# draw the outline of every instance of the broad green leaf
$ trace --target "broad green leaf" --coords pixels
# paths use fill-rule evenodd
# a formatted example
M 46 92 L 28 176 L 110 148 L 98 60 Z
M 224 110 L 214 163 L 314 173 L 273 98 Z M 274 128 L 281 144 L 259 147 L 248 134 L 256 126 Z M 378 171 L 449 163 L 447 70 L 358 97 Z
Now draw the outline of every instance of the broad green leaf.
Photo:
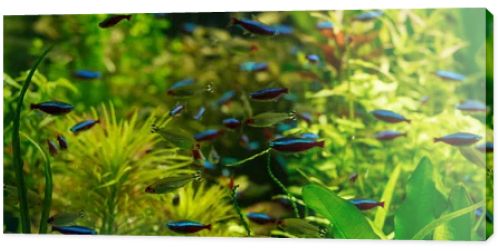
M 411 176 L 408 182 L 406 190 L 406 198 L 395 214 L 395 239 L 410 239 L 425 226 L 437 218 L 446 208 L 447 203 L 443 195 L 437 190 L 433 175 L 434 172 L 432 163 L 427 157 L 423 157 Z M 422 239 L 430 239 L 431 235 L 422 236 Z
M 443 240 L 471 240 L 471 235 L 472 233 L 474 216 L 472 212 L 451 220 L 446 224 L 437 227 L 434 233 L 434 239 Z M 451 211 L 453 211 L 465 208 L 472 204 L 471 200 L 465 188 L 461 185 L 456 187 L 452 190 L 450 194 L 449 201 Z
M 378 239 L 378 236 L 373 231 L 373 230 L 363 214 L 352 204 L 336 195 L 336 194 L 321 186 L 316 184 L 309 184 L 304 187 L 302 191 L 302 195 L 305 203 L 308 207 L 314 210 L 319 214 L 325 217 L 330 221 L 335 238 L 358 239 Z
M 382 208 L 378 208 L 375 215 L 374 224 L 375 228 L 379 229 L 382 231 L 384 226 L 387 213 L 392 203 L 393 194 L 396 187 L 397 182 L 398 182 L 401 171 L 401 166 L 397 165 L 393 170 L 388 182 L 387 183 L 380 201 L 384 201 L 386 207 Z

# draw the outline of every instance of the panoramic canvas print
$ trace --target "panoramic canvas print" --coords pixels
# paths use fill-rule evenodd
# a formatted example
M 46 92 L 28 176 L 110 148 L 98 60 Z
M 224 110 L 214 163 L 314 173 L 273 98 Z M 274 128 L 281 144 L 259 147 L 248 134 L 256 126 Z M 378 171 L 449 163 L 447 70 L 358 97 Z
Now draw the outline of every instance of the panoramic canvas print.
M 493 232 L 493 19 L 486 9 L 421 9 L 417 10 L 361 10 L 325 11 L 109 14 L 4 16 L 3 129 L 3 232 L 33 234 L 310 238 L 404 240 L 486 240 Z

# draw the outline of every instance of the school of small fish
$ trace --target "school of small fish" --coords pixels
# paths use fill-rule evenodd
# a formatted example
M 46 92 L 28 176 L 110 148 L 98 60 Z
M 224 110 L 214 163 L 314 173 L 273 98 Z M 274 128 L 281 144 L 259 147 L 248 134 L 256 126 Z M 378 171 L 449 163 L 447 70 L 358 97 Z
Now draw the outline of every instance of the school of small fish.
M 191 135 L 180 128 L 172 130 L 156 125 L 152 131 L 161 135 L 164 139 L 177 146 L 184 147 L 189 146 L 195 164 L 207 171 L 215 171 L 220 161 L 220 157 L 213 147 L 208 157 L 203 154 L 201 144 L 208 144 L 231 132 L 237 131 L 242 132 L 238 139 L 241 146 L 251 151 L 258 149 L 262 145 L 257 141 L 251 140 L 244 132 L 247 127 L 263 128 L 268 140 L 267 147 L 278 153 L 299 153 L 315 148 L 325 148 L 325 141 L 318 134 L 307 132 L 294 136 L 280 136 L 270 129 L 276 127 L 277 132 L 290 130 L 283 121 L 301 119 L 310 124 L 316 115 L 309 112 L 268 111 L 244 118 L 227 116 L 220 122 L 220 126 L 201 130 Z M 280 219 L 263 212 L 250 212 L 245 215 L 250 222 L 260 225 L 275 224 L 284 229 L 302 234 L 318 234 L 323 231 L 316 226 L 302 219 Z M 293 27 L 284 24 L 268 25 L 255 20 L 232 17 L 231 25 L 236 26 L 253 35 L 266 36 L 285 36 L 294 33 Z M 63 234 L 92 235 L 98 232 L 84 226 L 72 225 L 74 221 L 84 216 L 83 212 L 66 212 L 51 216 L 48 223 L 52 225 L 52 230 Z M 201 179 L 201 173 L 196 173 L 158 179 L 155 183 L 145 185 L 144 192 L 150 194 L 163 194 L 173 192 L 191 182 Z M 293 98 L 293 90 L 276 84 L 267 88 L 255 89 L 245 96 L 252 103 L 274 103 Z M 181 100 L 212 91 L 210 86 L 207 91 L 195 77 L 188 77 L 171 84 L 166 91 L 166 95 Z M 177 233 L 188 234 L 212 230 L 212 223 L 191 221 L 187 219 L 176 221 L 169 221 L 165 225 L 169 230 Z M 481 136 L 465 132 L 456 132 L 450 134 L 434 138 L 434 142 L 440 142 L 453 146 L 470 146 L 482 140 Z M 55 100 L 31 104 L 30 108 L 53 116 L 63 116 L 73 111 L 74 107 L 70 104 Z M 171 108 L 168 114 L 169 118 L 181 117 L 188 113 L 193 120 L 201 121 L 209 111 L 207 106 L 201 106 L 190 112 L 185 103 L 179 102 Z M 411 120 L 403 115 L 387 109 L 377 109 L 370 112 L 375 119 L 391 124 L 404 122 L 410 124 Z M 487 111 L 487 106 L 479 100 L 466 100 L 456 105 L 456 109 L 463 112 L 478 113 Z M 56 141 L 47 138 L 48 151 L 53 157 L 61 150 L 67 150 L 70 146 L 65 136 L 61 133 L 56 135 Z M 239 71 L 252 74 L 269 70 L 269 62 L 249 61 L 239 64 Z M 76 122 L 69 130 L 74 136 L 89 130 L 100 123 L 99 117 Z M 239 97 L 240 93 L 234 90 L 226 90 L 211 105 L 217 109 L 224 107 Z M 99 23 L 98 27 L 108 29 L 125 21 L 133 22 L 133 15 L 112 15 Z M 390 141 L 407 136 L 408 132 L 387 129 L 376 133 L 373 137 L 380 141 Z M 384 206 L 384 202 L 368 199 L 353 199 L 348 201 L 360 210 L 367 210 Z M 466 76 L 451 71 L 437 70 L 434 75 L 446 81 L 461 82 L 466 80 Z M 89 70 L 79 70 L 72 73 L 76 79 L 88 81 L 102 78 L 101 72 Z M 363 13 L 353 18 L 355 22 L 368 22 L 381 17 L 384 12 L 376 10 Z M 317 23 L 317 28 L 325 36 L 333 36 L 334 23 L 327 21 Z M 488 153 L 493 152 L 493 142 L 486 142 L 476 146 L 477 151 Z M 322 60 L 319 54 L 306 54 L 304 59 L 311 64 L 320 64 Z M 186 23 L 183 27 L 184 32 L 193 33 L 197 25 L 193 23 Z M 351 182 L 355 182 L 359 173 L 352 173 L 346 179 Z M 484 212 L 479 210 L 475 212 L 479 217 Z M 427 95 L 422 105 L 429 100 Z

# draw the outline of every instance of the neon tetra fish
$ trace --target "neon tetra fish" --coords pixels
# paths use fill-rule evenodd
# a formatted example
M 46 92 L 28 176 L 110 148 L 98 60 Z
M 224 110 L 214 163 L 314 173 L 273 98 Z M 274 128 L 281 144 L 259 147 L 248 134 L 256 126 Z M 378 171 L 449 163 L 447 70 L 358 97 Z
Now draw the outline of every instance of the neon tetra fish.
M 231 24 L 233 25 L 237 25 L 241 26 L 245 30 L 254 34 L 263 35 L 276 35 L 277 31 L 272 27 L 264 24 L 257 21 L 245 19 L 239 19 L 232 17 L 231 20 Z
M 171 85 L 167 90 L 167 94 L 173 96 L 180 96 L 178 97 L 185 96 L 190 96 L 194 94 L 193 86 L 194 84 L 194 79 L 189 78 L 177 82 Z
M 201 119 L 203 116 L 206 110 L 207 109 L 203 106 L 201 106 L 198 110 L 194 117 L 192 117 L 196 120 L 201 120 Z
M 96 71 L 84 70 L 79 70 L 75 72 L 74 72 L 73 76 L 76 78 L 84 80 L 90 80 L 97 79 L 101 77 L 101 73 Z
M 273 223 L 279 223 L 279 220 L 267 214 L 263 213 L 262 213 L 251 212 L 246 215 L 249 220 L 257 224 L 262 225 Z
M 68 144 L 65 137 L 61 135 L 58 135 L 57 138 L 58 144 L 59 142 L 60 149 L 65 150 L 68 148 Z
M 379 202 L 374 200 L 366 199 L 353 199 L 349 201 L 359 209 L 362 210 L 368 210 L 378 206 L 384 208 L 384 202 Z
M 91 128 L 96 124 L 100 122 L 100 120 L 99 119 L 95 120 L 90 119 L 78 123 L 69 129 L 69 130 L 75 134 L 77 134 L 83 131 L 87 130 Z
M 49 152 L 52 156 L 55 156 L 58 152 L 56 144 L 51 140 L 47 140 L 47 141 Z
M 442 137 L 436 138 L 434 138 L 434 142 L 442 142 L 455 146 L 465 146 L 473 144 L 479 141 L 482 137 L 478 135 L 473 134 L 469 133 L 459 132 L 458 133 L 450 134 Z
M 435 74 L 439 77 L 445 80 L 456 81 L 464 81 L 466 77 L 464 75 L 454 72 L 442 70 L 438 70 Z
M 324 140 L 318 141 L 314 139 L 309 139 L 289 137 L 283 137 L 285 138 L 281 138 L 271 141 L 270 143 L 270 147 L 275 150 L 277 151 L 284 152 L 302 152 L 310 149 L 314 147 L 319 147 L 323 148 L 324 146 Z
M 456 108 L 459 110 L 469 112 L 486 112 L 487 110 L 487 109 L 486 105 L 482 102 L 475 100 L 467 100 L 457 105 Z
M 400 137 L 405 136 L 408 134 L 402 132 L 390 130 L 385 130 L 387 131 L 381 131 L 375 134 L 375 138 L 382 141 L 392 140 L 397 138 Z
M 252 93 L 250 93 L 250 97 L 252 100 L 259 101 L 276 101 L 283 95 L 288 93 L 288 88 L 274 87 L 272 88 L 268 88 L 259 90 Z
M 363 22 L 365 22 L 373 20 L 383 15 L 383 11 L 379 10 L 375 10 L 377 11 L 373 11 L 365 12 L 356 16 L 355 19 L 355 20 Z
M 169 116 L 173 117 L 178 115 L 184 110 L 185 106 L 181 104 L 179 104 L 175 105 L 171 110 L 170 109 Z
M 108 28 L 113 26 L 117 24 L 121 21 L 125 19 L 129 21 L 131 20 L 132 15 L 112 15 L 99 23 L 99 27 L 102 28 Z
M 55 226 L 55 225 L 51 227 L 53 231 L 57 231 L 63 234 L 72 235 L 94 235 L 98 233 L 94 230 L 90 228 L 82 226 L 75 226 L 77 225 L 69 226 Z
M 234 118 L 228 118 L 223 120 L 223 125 L 227 128 L 232 129 L 236 129 L 240 127 L 241 125 L 241 123 L 238 119 Z
M 320 21 L 322 22 L 318 22 L 316 26 L 317 29 L 320 30 L 327 29 L 331 29 L 329 30 L 333 29 L 334 25 L 335 24 L 329 21 Z
M 195 134 L 194 137 L 195 140 L 199 142 L 204 141 L 214 140 L 215 139 L 222 135 L 224 132 L 224 130 L 220 129 L 219 130 L 213 129 L 209 129 Z
M 46 101 L 48 102 L 44 102 L 36 104 L 32 104 L 30 105 L 30 109 L 32 110 L 36 109 L 49 114 L 54 115 L 63 115 L 69 113 L 75 108 L 71 105 L 63 102 L 55 101 Z
M 216 105 L 221 106 L 228 104 L 236 95 L 236 92 L 234 91 L 226 91 L 215 103 Z
M 198 222 L 192 221 L 171 221 L 166 224 L 169 229 L 175 232 L 180 233 L 189 234 L 198 232 L 205 229 L 210 230 L 211 230 L 211 224 L 205 224 L 207 225 Z
M 276 35 L 292 35 L 294 31 L 293 27 L 292 27 L 288 25 L 281 24 L 279 25 L 272 26 L 273 30 L 274 29 Z
M 320 60 L 319 56 L 315 54 L 309 54 L 305 56 L 307 57 L 306 58 L 309 62 L 314 64 L 319 62 Z
M 245 62 L 241 64 L 240 65 L 240 69 L 241 71 L 252 72 L 260 72 L 268 70 L 268 64 L 264 62 L 255 62 L 251 61 L 249 62 Z
M 403 116 L 399 114 L 392 111 L 380 109 L 372 111 L 372 114 L 378 119 L 387 122 L 391 123 L 395 123 L 404 122 L 411 123 L 411 120 L 407 119 Z

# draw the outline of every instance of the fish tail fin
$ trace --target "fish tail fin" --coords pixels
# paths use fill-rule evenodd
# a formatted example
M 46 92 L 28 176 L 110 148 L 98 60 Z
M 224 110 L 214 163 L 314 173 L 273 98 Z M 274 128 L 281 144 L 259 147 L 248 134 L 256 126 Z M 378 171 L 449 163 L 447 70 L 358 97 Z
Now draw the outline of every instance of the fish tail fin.
M 433 142 L 435 143 L 440 141 L 440 138 L 433 138 Z
M 383 201 L 379 203 L 379 206 L 383 208 L 385 207 L 385 202 Z
M 408 123 L 411 124 L 411 120 L 410 119 L 407 119 L 404 121 Z
M 100 119 L 98 119 L 94 122 L 96 123 L 100 123 L 101 122 Z
M 127 15 L 125 17 L 129 22 L 131 20 L 132 16 L 131 14 Z
M 31 110 L 36 109 L 40 106 L 37 104 L 30 104 L 30 108 Z
M 207 224 L 209 225 L 206 225 L 206 229 L 211 230 L 212 229 L 212 225 L 211 224 Z
M 324 142 L 326 141 L 323 140 L 318 142 L 317 141 L 317 146 L 321 147 L 322 148 L 323 148 L 325 143 Z
M 408 136 L 408 132 L 403 132 L 405 133 L 402 133 L 403 138 L 404 137 Z

